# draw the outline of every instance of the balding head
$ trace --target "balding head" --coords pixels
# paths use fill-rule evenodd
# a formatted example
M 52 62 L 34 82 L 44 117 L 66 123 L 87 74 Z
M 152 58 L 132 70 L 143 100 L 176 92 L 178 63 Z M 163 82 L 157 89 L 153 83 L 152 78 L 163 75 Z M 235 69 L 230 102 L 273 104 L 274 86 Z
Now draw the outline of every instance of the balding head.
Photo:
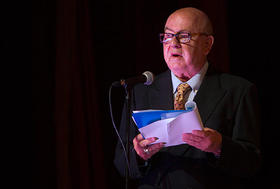
M 164 35 L 167 39 L 169 36 L 169 40 L 163 43 L 164 57 L 167 64 L 169 68 L 181 81 L 185 81 L 197 74 L 206 62 L 207 60 L 207 56 L 211 49 L 214 41 L 212 25 L 207 15 L 201 11 L 195 8 L 183 8 L 176 11 L 169 16 L 166 22 L 164 31 L 166 35 Z
M 175 25 L 183 25 L 190 30 L 192 30 L 189 32 L 201 33 L 205 33 L 209 35 L 211 35 L 213 34 L 213 30 L 212 25 L 207 15 L 203 12 L 195 8 L 189 7 L 185 8 L 182 8 L 178 10 L 171 14 L 167 20 L 165 27 L 170 28 L 168 27 L 172 27 Z

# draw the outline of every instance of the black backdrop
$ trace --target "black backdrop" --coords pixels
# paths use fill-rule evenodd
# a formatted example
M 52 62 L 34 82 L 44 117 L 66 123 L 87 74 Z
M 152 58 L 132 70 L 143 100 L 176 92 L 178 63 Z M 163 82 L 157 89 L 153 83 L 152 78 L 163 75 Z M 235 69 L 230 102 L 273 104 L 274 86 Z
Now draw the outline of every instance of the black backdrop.
M 204 10 L 209 16 L 213 23 L 215 30 L 215 45 L 209 56 L 209 61 L 224 71 L 239 75 L 255 83 L 258 87 L 260 104 L 262 108 L 262 143 L 263 165 L 251 187 L 277 188 L 277 178 L 273 171 L 277 171 L 277 158 L 276 154 L 278 147 L 277 139 L 279 130 L 276 122 L 277 111 L 272 111 L 278 101 L 276 92 L 271 91 L 276 87 L 277 65 L 276 54 L 273 49 L 277 37 L 274 26 L 276 18 L 275 6 L 268 1 L 251 2 L 227 1 L 215 0 L 211 1 L 185 0 L 162 1 L 158 0 L 128 1 L 130 0 L 116 1 L 65 0 L 42 0 L 34 2 L 33 16 L 32 107 L 32 119 L 35 130 L 34 140 L 36 157 L 33 165 L 34 175 L 34 187 L 43 189 L 52 188 L 64 189 L 115 188 L 123 188 L 124 180 L 120 178 L 113 166 L 114 147 L 117 139 L 110 120 L 108 104 L 108 89 L 111 83 L 116 80 L 140 74 L 145 70 L 149 70 L 157 74 L 167 69 L 163 59 L 161 45 L 158 41 L 158 33 L 162 31 L 165 21 L 169 14 L 178 8 L 188 6 L 193 6 Z M 113 108 L 116 121 L 118 124 L 124 96 L 123 89 L 113 89 Z

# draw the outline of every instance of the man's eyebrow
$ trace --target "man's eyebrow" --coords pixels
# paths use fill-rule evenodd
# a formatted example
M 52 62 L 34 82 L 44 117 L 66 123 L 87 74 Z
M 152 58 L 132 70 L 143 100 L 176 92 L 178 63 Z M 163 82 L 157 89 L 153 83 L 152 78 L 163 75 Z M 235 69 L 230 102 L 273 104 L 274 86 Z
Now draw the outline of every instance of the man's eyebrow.
M 169 30 L 175 33 L 176 32 L 171 29 L 167 27 L 166 28 L 165 26 L 164 31 Z

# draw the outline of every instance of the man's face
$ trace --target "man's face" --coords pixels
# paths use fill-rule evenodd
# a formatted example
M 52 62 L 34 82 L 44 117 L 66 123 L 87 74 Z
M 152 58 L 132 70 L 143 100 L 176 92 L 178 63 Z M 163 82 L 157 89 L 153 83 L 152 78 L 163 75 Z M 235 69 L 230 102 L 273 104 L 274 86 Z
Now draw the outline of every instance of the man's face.
M 193 35 L 189 43 L 185 44 L 181 44 L 175 37 L 167 43 L 163 43 L 164 58 L 169 68 L 177 77 L 181 77 L 190 78 L 197 73 L 206 61 L 206 56 L 208 53 L 205 48 L 205 40 L 207 40 L 207 36 L 199 35 Z M 168 19 L 165 26 L 165 33 L 170 33 L 174 34 L 191 32 L 189 33 L 199 33 L 204 31 L 199 31 L 199 22 L 190 15 L 171 15 Z

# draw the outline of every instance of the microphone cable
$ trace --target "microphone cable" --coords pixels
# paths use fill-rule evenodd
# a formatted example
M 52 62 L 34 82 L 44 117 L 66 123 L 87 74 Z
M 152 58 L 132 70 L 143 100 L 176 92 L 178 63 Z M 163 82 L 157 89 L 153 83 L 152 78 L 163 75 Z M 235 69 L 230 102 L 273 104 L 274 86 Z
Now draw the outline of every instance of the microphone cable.
M 114 129 L 118 137 L 118 139 L 124 152 L 125 158 L 126 163 L 128 168 L 128 172 L 131 173 L 130 168 L 130 167 L 127 155 L 126 149 L 124 145 L 121 137 L 115 124 L 114 118 L 113 115 L 111 100 L 111 91 L 113 86 L 113 82 L 110 86 L 109 91 L 109 104 L 110 114 L 113 126 Z M 127 142 L 129 142 L 128 140 Z

